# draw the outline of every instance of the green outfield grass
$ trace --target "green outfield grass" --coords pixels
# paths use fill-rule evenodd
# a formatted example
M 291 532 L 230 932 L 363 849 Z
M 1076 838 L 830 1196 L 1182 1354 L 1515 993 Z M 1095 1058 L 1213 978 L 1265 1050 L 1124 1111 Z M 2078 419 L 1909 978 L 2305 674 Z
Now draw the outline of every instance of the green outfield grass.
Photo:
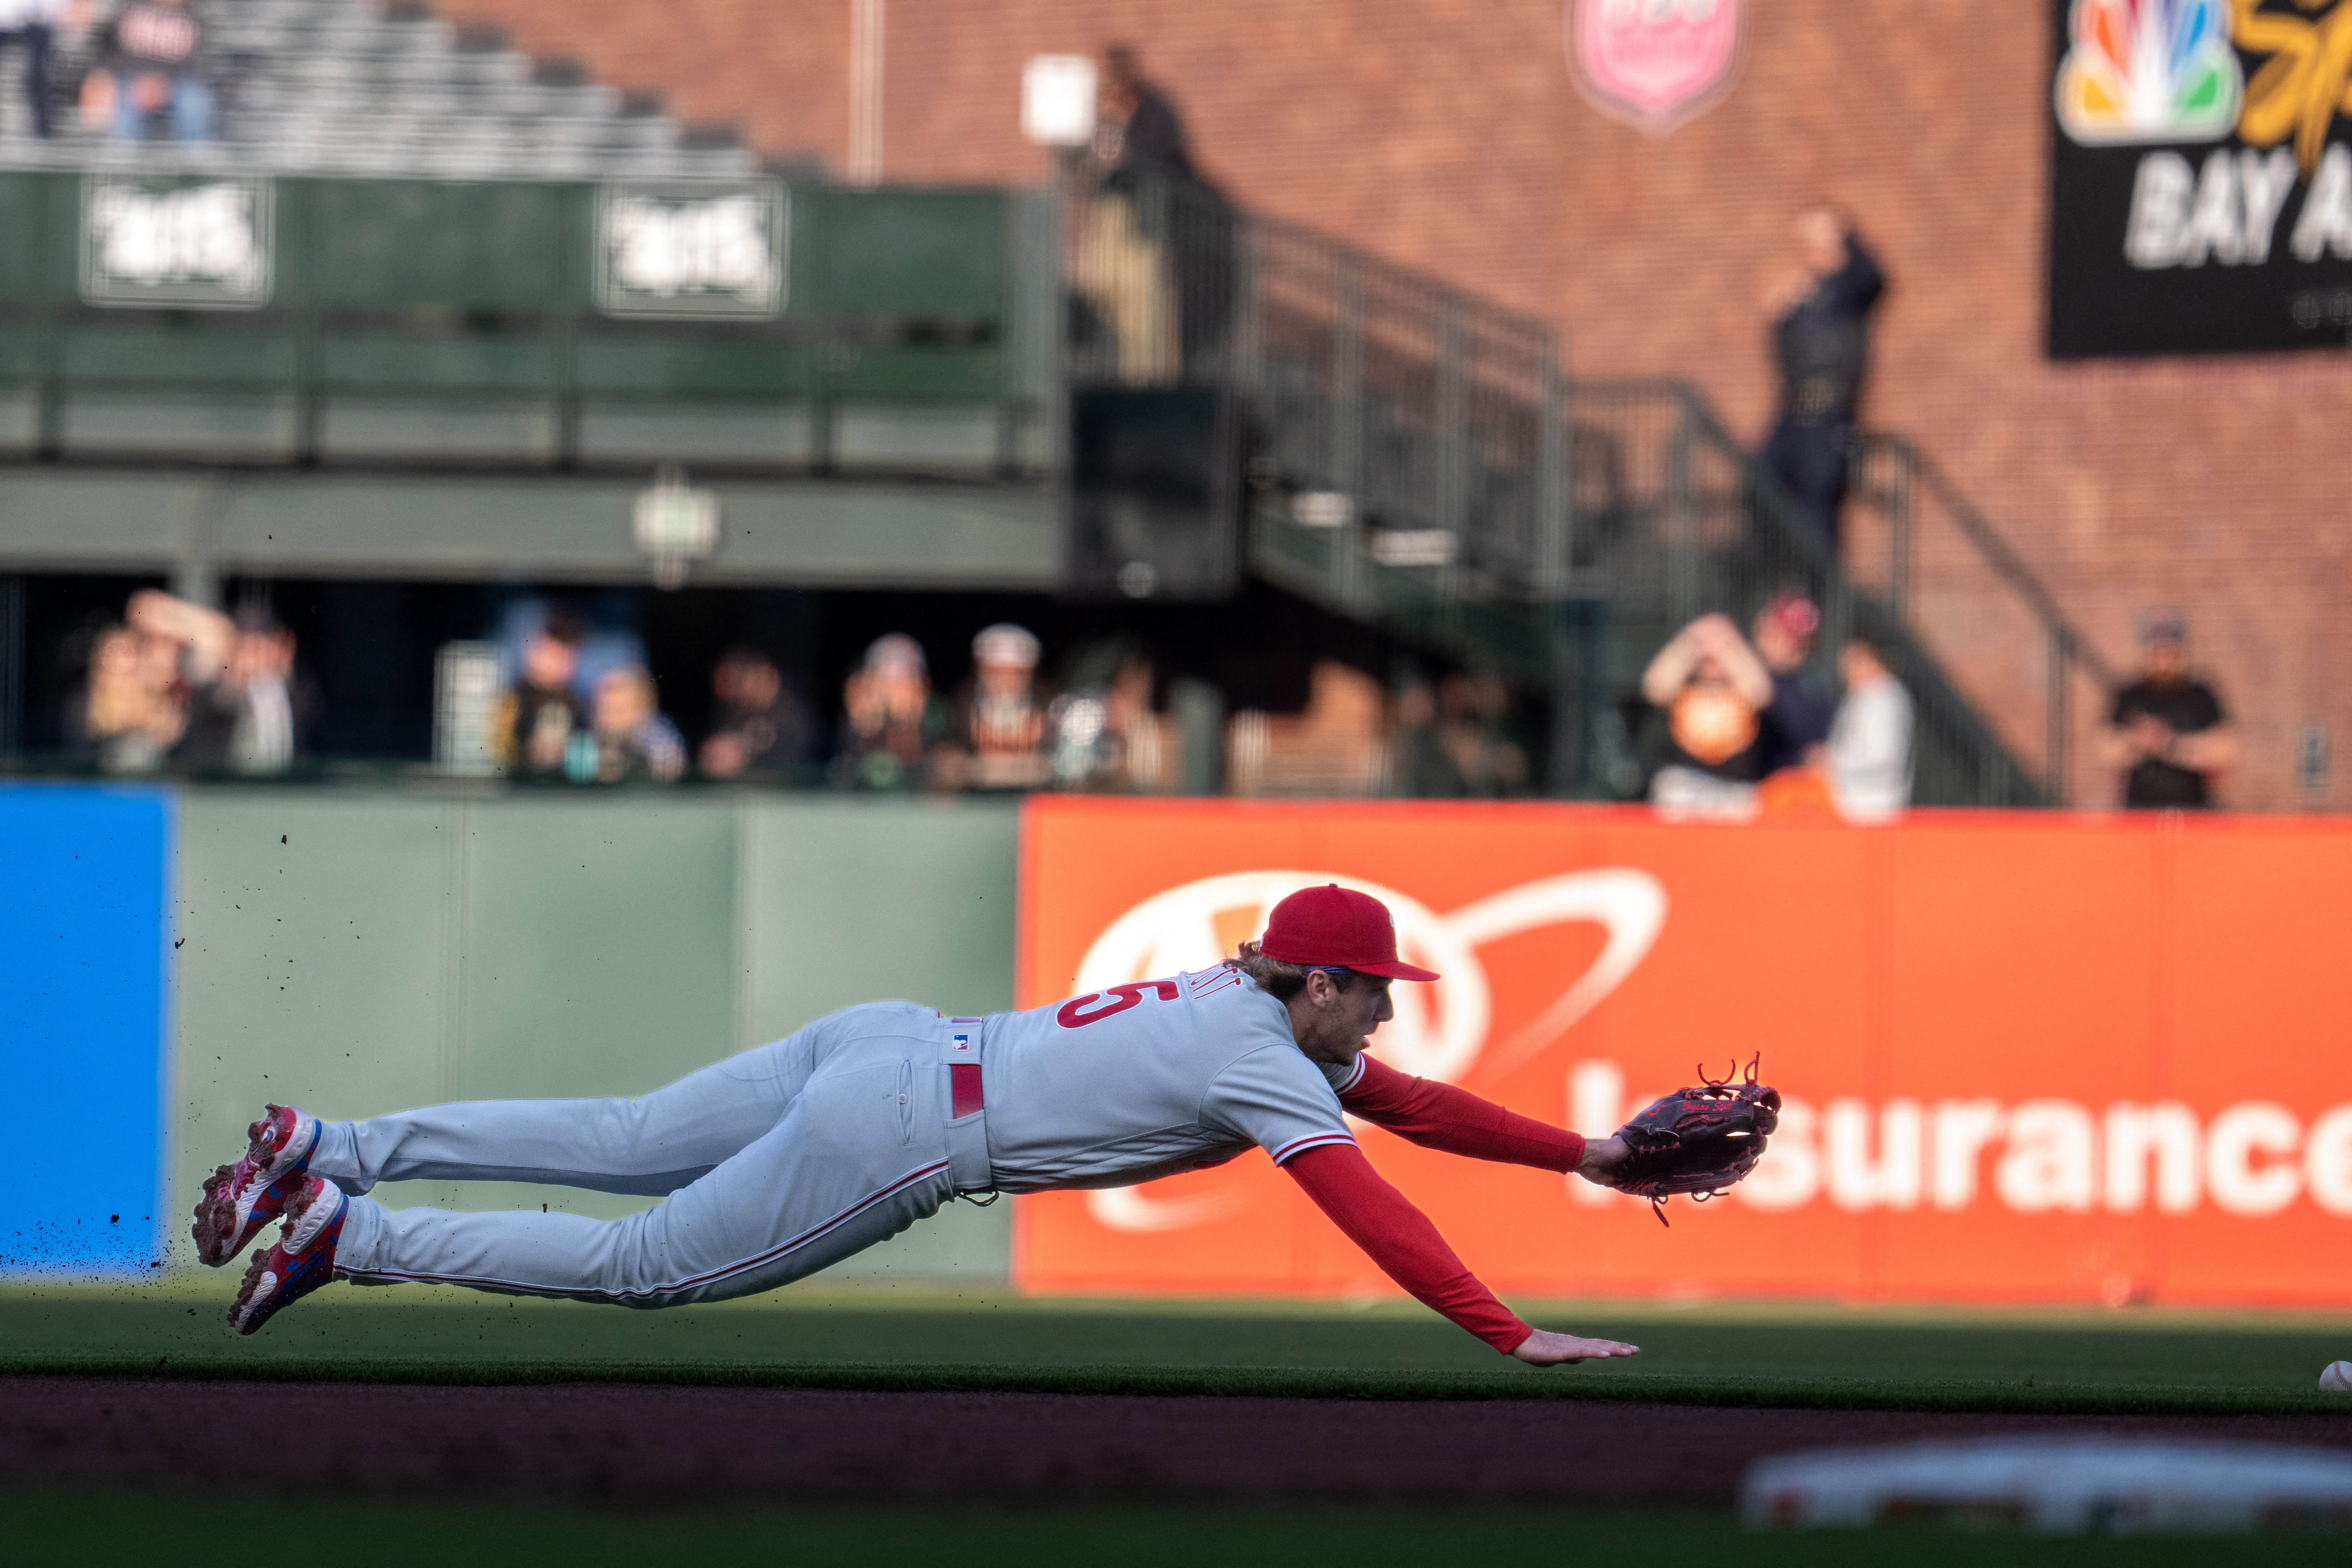
M 1937 1530 L 1750 1533 L 1726 1520 L 1673 1515 L 1643 1519 L 1497 1510 L 1469 1513 L 1349 1510 L 1067 1510 L 996 1512 L 813 1510 L 788 1514 L 655 1517 L 289 1500 L 257 1506 L 173 1501 L 114 1494 L 0 1495 L 0 1533 L 15 1561 L 133 1568 L 244 1568 L 275 1543 L 305 1542 L 350 1568 L 412 1568 L 415 1563 L 563 1563 L 568 1568 L 635 1568 L 651 1562 L 1006 1565 L 1117 1563 L 1122 1568 L 1250 1568 L 1332 1561 L 1366 1568 L 1474 1562 L 1484 1568 L 1724 1559 L 1759 1568 L 1875 1568 L 1898 1552 L 1906 1568 L 2019 1565 L 2022 1568 L 2210 1568 L 2217 1563 L 2256 1563 L 2273 1568 L 2341 1563 L 2341 1537 L 2047 1539 Z
M 1675 1310 L 1612 1303 L 1519 1303 L 1533 1321 L 1640 1343 L 1635 1361 L 1539 1371 L 1503 1359 L 1415 1306 L 1033 1300 L 990 1289 L 812 1287 L 741 1303 L 649 1312 L 437 1290 L 333 1288 L 288 1311 L 256 1338 L 237 1340 L 220 1320 L 235 1279 L 226 1272 L 149 1285 L 0 1287 L 0 1372 L 481 1383 L 614 1380 L 873 1388 L 1266 1394 L 1349 1397 L 1603 1398 L 1716 1404 L 2095 1413 L 2338 1410 L 2352 1420 L 2352 1396 L 2319 1394 L 2314 1380 L 2328 1360 L 2352 1356 L 2352 1318 L 2230 1318 L 2152 1311 L 2009 1313 L 1749 1307 Z

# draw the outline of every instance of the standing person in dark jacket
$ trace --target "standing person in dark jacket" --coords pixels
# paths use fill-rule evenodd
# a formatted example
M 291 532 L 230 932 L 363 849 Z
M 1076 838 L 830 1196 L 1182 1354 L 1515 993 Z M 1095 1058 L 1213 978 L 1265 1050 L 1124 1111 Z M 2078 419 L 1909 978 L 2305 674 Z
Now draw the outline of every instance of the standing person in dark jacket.
M 1885 289 L 1885 276 L 1843 215 L 1827 207 L 1814 207 L 1799 216 L 1795 226 L 1800 268 L 1775 289 L 1769 302 L 1774 314 L 1774 348 L 1781 383 L 1780 413 L 1761 453 L 1762 466 L 1790 492 L 1803 518 L 1835 552 L 1861 387 L 1867 363 L 1868 316 Z
M 1137 54 L 1130 45 L 1113 45 L 1105 50 L 1100 90 L 1107 129 L 1115 126 L 1116 142 L 1108 148 L 1112 181 L 1153 174 L 1167 177 L 1188 178 L 1193 174 L 1184 130 L 1170 100 L 1142 76 Z
M 2142 661 L 2139 679 L 2118 691 L 2101 741 L 2107 762 L 2123 771 L 2123 805 L 2127 809 L 2205 809 L 2213 806 L 2213 785 L 2235 762 L 2238 744 L 2226 713 L 2212 688 L 2194 675 L 2188 661 L 2188 626 L 2179 612 L 2160 611 L 2147 616 L 2141 626 Z

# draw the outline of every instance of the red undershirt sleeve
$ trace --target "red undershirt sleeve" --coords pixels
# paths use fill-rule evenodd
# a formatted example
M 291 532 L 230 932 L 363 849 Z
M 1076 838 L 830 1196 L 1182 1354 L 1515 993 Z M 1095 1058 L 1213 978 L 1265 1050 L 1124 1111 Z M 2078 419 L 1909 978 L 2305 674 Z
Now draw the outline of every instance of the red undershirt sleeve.
M 1353 1143 L 1333 1143 L 1307 1148 L 1281 1166 L 1344 1234 L 1408 1293 L 1503 1353 L 1508 1354 L 1535 1331 L 1495 1298 L 1452 1250 L 1431 1221 L 1379 1173 Z
M 1360 1077 L 1339 1097 L 1347 1112 L 1419 1144 L 1464 1156 L 1531 1166 L 1564 1173 L 1571 1173 L 1583 1158 L 1587 1141 L 1581 1136 L 1519 1114 L 1455 1087 L 1408 1075 L 1369 1056 L 1362 1056 Z

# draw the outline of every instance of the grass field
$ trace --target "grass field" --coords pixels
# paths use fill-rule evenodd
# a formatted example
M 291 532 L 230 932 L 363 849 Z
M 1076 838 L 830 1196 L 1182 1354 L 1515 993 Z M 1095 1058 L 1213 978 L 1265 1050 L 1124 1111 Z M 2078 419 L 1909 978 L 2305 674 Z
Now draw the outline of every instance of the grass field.
M 1596 1303 L 1519 1303 L 1534 1321 L 1641 1343 L 1636 1362 L 1540 1372 L 1500 1358 L 1414 1306 L 1032 1300 L 989 1289 L 804 1289 L 751 1302 L 651 1313 L 444 1291 L 333 1289 L 299 1306 L 253 1340 L 236 1340 L 219 1319 L 233 1282 L 225 1275 L 120 1286 L 0 1287 L 0 1373 L 502 1384 L 588 1380 L 878 1389 L 1239 1394 L 1391 1399 L 1637 1399 L 1688 1404 L 2096 1414 L 2335 1412 L 2352 1426 L 2352 1399 L 2315 1391 L 2319 1367 L 2352 1351 L 2352 1318 L 2229 1318 L 2160 1311 L 2005 1313 L 1750 1306 L 1674 1309 Z M 11 1562 L 206 1565 L 250 1561 L 257 1538 L 331 1540 L 340 1563 L 639 1563 L 649 1558 L 866 1563 L 1250 1564 L 1337 1557 L 1360 1565 L 1453 1562 L 1507 1564 L 1731 1553 L 1759 1567 L 1882 1563 L 1899 1552 L 1910 1568 L 1952 1564 L 2294 1565 L 2344 1561 L 2342 1537 L 2042 1540 L 1941 1530 L 1751 1535 L 1725 1515 L 1528 1510 L 1088 1507 L 1016 1510 L 819 1507 L 769 1512 L 643 1514 L 296 1497 L 257 1507 L 116 1492 L 0 1491 L 0 1536 Z
M 653 1313 L 446 1291 L 331 1289 L 293 1309 L 252 1340 L 233 1337 L 219 1318 L 234 1283 L 225 1275 L 120 1287 L 16 1285 L 0 1289 L 0 1371 L 479 1383 L 590 1379 L 873 1388 L 1277 1394 L 1306 1396 L 1641 1399 L 1709 1404 L 2086 1413 L 2341 1411 L 2352 1422 L 2352 1397 L 2317 1394 L 2314 1380 L 2327 1361 L 2352 1354 L 2352 1318 L 2218 1318 L 2153 1311 L 2008 1313 L 1748 1307 L 1675 1310 L 1594 1303 L 1521 1303 L 1534 1321 L 1635 1342 L 1644 1352 L 1631 1362 L 1539 1371 L 1501 1358 L 1409 1302 L 1365 1306 L 1029 1300 L 999 1291 L 877 1288 L 794 1290 L 749 1302 Z

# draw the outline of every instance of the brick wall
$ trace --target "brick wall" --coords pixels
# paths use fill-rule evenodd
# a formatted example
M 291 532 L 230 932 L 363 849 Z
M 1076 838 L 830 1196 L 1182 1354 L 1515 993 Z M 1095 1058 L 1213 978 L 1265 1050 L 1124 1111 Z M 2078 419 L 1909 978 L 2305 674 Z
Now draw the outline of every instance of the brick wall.
M 1752 0 L 1744 72 L 1724 103 L 1666 138 L 1607 121 L 1581 100 L 1567 73 L 1560 0 L 888 0 L 884 166 L 892 181 L 1030 180 L 1045 163 L 1017 134 L 1018 70 L 1027 56 L 1131 39 L 1186 116 L 1202 163 L 1244 204 L 1312 224 L 1563 325 L 1577 374 L 1661 374 L 1697 380 L 1743 432 L 1761 425 L 1771 396 L 1759 293 L 1782 259 L 1792 211 L 1826 196 L 1856 212 L 1895 280 L 1879 324 L 1869 418 L 1918 438 L 1995 521 L 2111 659 L 2128 660 L 2134 613 L 2152 602 L 2185 605 L 2204 662 L 2242 719 L 2246 758 L 2229 798 L 2249 808 L 2291 807 L 2294 732 L 2313 720 L 2352 746 L 2352 632 L 2333 613 L 2347 584 L 2344 428 L 2352 411 L 2352 363 L 2325 354 L 2052 364 L 2041 353 L 2049 61 L 2040 0 Z M 762 152 L 840 162 L 847 139 L 848 0 L 445 0 L 452 16 L 508 26 L 521 47 L 583 58 L 604 80 L 662 92 L 683 118 L 737 121 Z M 2030 660 L 2017 660 L 2002 719 L 2029 753 L 2041 720 Z M 2346 763 L 2327 800 L 2352 805 Z M 2107 798 L 2105 781 L 2084 772 L 2085 799 Z M 1994 668 L 2002 648 L 1957 650 Z

